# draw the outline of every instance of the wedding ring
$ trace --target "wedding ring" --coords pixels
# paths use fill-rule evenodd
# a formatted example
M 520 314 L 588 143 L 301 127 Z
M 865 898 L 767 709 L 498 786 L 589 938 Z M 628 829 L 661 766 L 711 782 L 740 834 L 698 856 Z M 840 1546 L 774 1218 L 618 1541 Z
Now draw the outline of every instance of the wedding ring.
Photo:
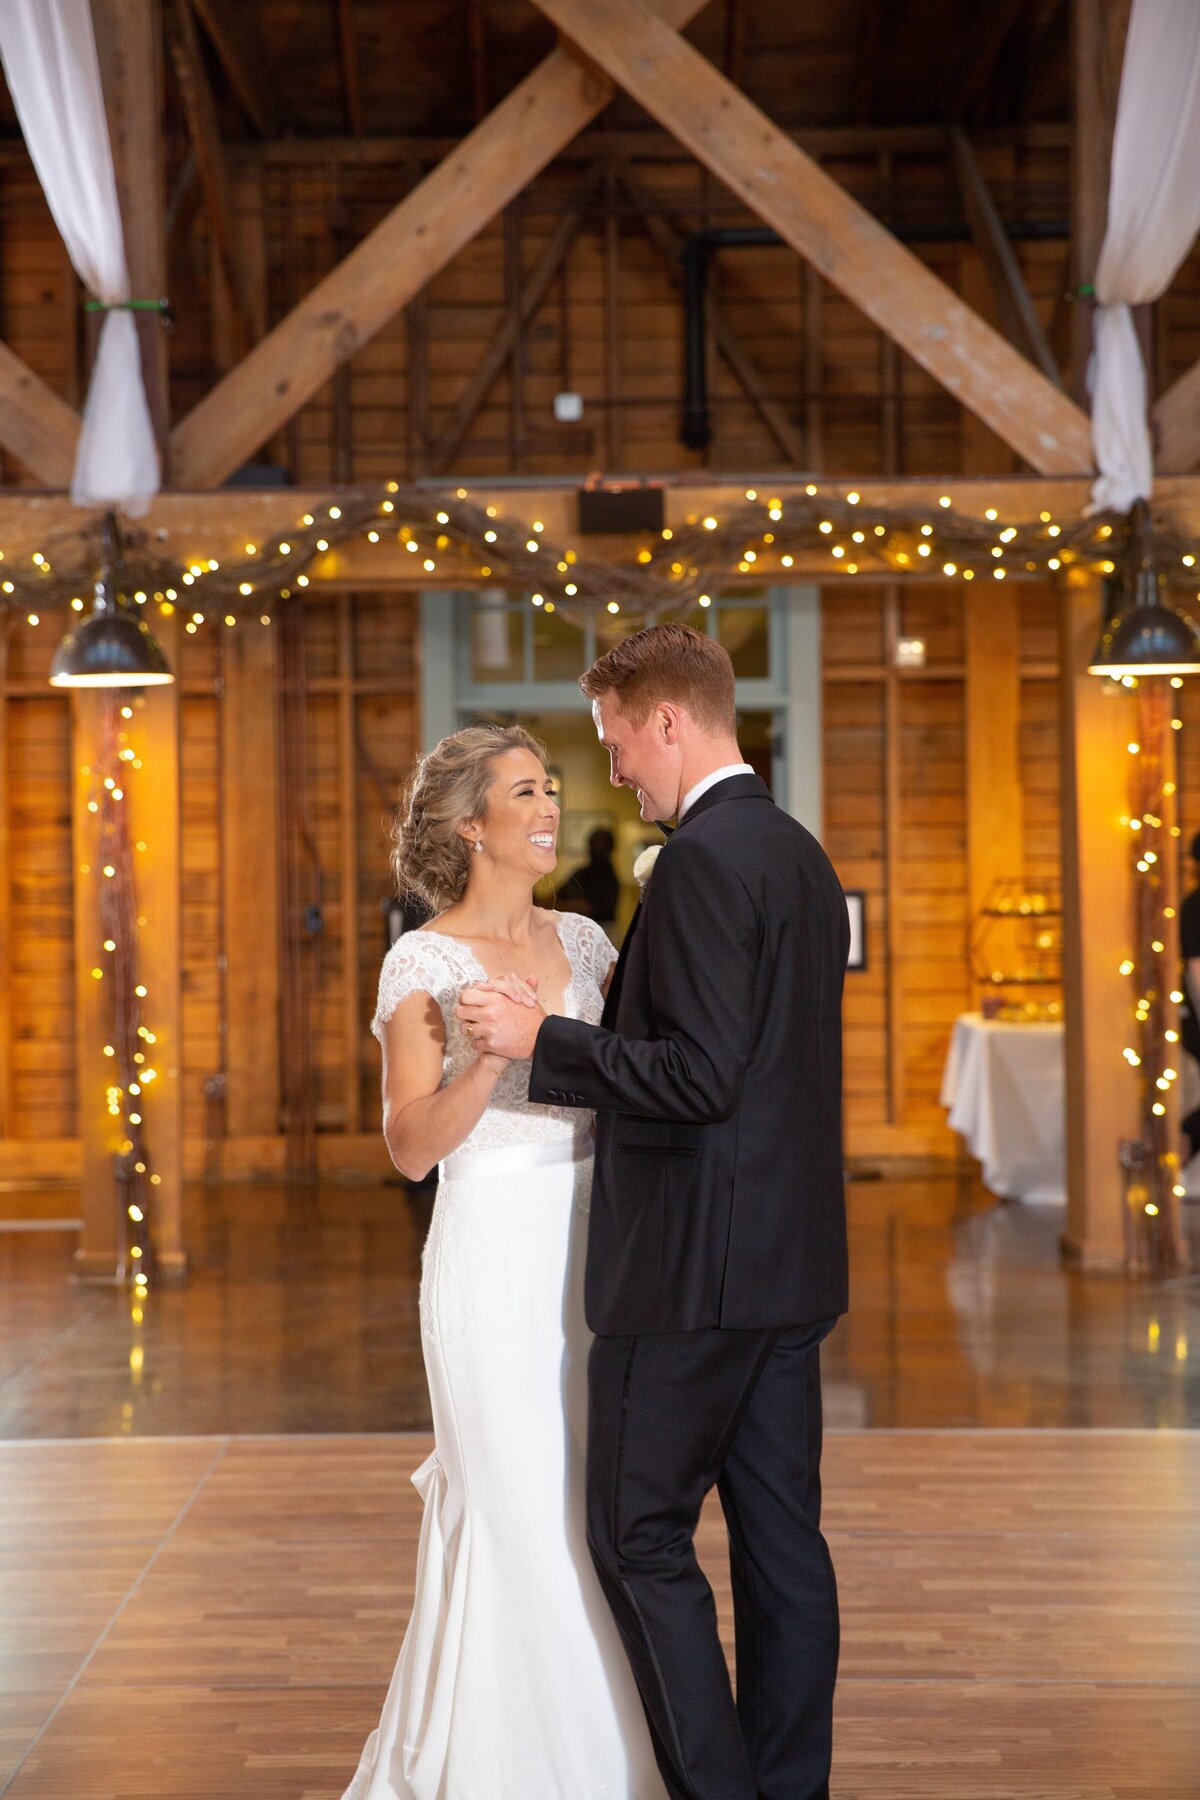
M 468 1037 L 473 1039 L 475 1027 L 473 1023 L 468 1023 L 466 1028 Z

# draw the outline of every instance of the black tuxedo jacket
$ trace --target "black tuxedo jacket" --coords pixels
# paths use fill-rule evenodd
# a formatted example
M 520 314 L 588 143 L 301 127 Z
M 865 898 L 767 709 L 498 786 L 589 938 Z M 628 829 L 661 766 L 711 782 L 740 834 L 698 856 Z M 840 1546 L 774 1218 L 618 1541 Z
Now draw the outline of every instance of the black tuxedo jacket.
M 597 1147 L 586 1273 L 586 1315 L 592 1331 L 606 1336 L 716 1328 L 771 1328 L 829 1319 L 846 1310 L 847 1272 L 841 1125 L 841 1000 L 849 937 L 846 901 L 831 864 L 814 837 L 777 807 L 757 775 L 728 776 L 699 797 L 660 853 L 617 964 L 601 1026 L 552 1016 L 540 1028 L 532 1064 L 530 1099 L 597 1109 Z

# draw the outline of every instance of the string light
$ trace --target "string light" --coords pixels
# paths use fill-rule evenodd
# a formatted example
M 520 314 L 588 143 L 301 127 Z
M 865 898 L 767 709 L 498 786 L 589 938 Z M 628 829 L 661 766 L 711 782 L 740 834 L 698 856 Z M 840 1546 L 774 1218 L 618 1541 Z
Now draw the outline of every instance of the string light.
M 203 582 L 207 604 L 190 615 L 189 636 L 208 622 L 269 618 L 262 605 L 268 593 L 282 602 L 312 584 L 314 561 L 350 537 L 371 545 L 382 542 L 379 515 L 399 516 L 406 542 L 426 575 L 444 568 L 442 556 L 469 580 L 499 578 L 522 591 L 545 585 L 547 567 L 572 577 L 554 595 L 560 603 L 571 602 L 574 623 L 606 606 L 615 591 L 630 625 L 652 617 L 683 616 L 723 578 L 793 570 L 821 539 L 841 540 L 840 571 L 872 574 L 915 573 L 914 563 L 935 562 L 945 578 L 971 581 L 994 562 L 996 579 L 1057 571 L 1069 559 L 1098 567 L 1098 546 L 1112 536 L 1112 525 L 1084 519 L 1063 529 L 1044 508 L 1035 521 L 1000 521 L 994 505 L 982 517 L 956 515 L 951 494 L 935 496 L 936 522 L 873 506 L 860 490 L 811 481 L 765 496 L 753 485 L 742 490 L 746 500 L 662 527 L 652 546 L 634 545 L 626 565 L 581 561 L 573 547 L 546 542 L 544 519 L 522 520 L 470 501 L 466 487 L 440 491 L 390 481 L 305 513 L 294 530 L 237 547 L 246 560 L 226 566 L 219 556 L 195 556 L 185 568 L 156 556 L 153 546 L 139 551 L 137 597 L 166 609 L 180 590 Z M 44 620 L 44 603 L 81 606 L 78 570 L 57 577 L 38 551 L 39 605 L 31 606 L 30 578 L 0 583 L 0 607 L 20 606 L 22 618 Z M 1155 540 L 1179 573 L 1197 553 L 1164 531 Z M 437 535 L 434 551 L 419 547 L 425 528 Z M 761 533 L 764 507 L 774 529 Z

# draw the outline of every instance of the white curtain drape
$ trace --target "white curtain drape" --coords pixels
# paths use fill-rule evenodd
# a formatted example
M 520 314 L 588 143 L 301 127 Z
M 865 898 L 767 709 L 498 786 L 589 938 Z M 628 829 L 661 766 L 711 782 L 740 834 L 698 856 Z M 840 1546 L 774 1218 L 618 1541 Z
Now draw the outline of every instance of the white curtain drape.
M 0 0 L 0 54 L 21 129 L 47 200 L 76 271 L 89 290 L 110 308 L 131 298 L 122 225 L 89 0 Z M 135 320 L 127 309 L 104 314 L 84 415 L 71 493 L 76 503 L 116 505 L 135 517 L 144 513 L 160 485 L 159 460 L 143 382 Z
M 1106 232 L 1096 273 L 1095 347 L 1091 374 L 1093 447 L 1099 474 L 1092 490 L 1093 509 L 1127 511 L 1138 498 L 1150 498 L 1153 482 L 1153 456 L 1147 416 L 1146 372 L 1130 309 L 1158 298 L 1166 289 L 1200 230 L 1200 0 L 1134 0 L 1123 65 L 1114 137 Z

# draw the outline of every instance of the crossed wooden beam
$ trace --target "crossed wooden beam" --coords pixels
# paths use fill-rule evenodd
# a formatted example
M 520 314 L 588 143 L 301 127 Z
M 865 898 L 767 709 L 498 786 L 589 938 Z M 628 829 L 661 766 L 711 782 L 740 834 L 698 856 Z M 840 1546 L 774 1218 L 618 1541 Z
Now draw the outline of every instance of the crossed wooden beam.
M 347 360 L 402 308 L 624 89 L 829 281 L 1040 474 L 1078 474 L 1092 467 L 1088 418 L 1081 408 L 897 240 L 680 35 L 704 0 L 535 0 L 561 33 L 560 45 L 429 174 L 176 425 L 168 442 L 171 484 L 182 489 L 216 488 L 316 393 Z M 66 486 L 73 462 L 80 417 L 8 349 L 0 344 L 0 440 L 49 486 Z M 1155 403 L 1162 472 L 1184 472 L 1200 461 L 1200 362 Z

